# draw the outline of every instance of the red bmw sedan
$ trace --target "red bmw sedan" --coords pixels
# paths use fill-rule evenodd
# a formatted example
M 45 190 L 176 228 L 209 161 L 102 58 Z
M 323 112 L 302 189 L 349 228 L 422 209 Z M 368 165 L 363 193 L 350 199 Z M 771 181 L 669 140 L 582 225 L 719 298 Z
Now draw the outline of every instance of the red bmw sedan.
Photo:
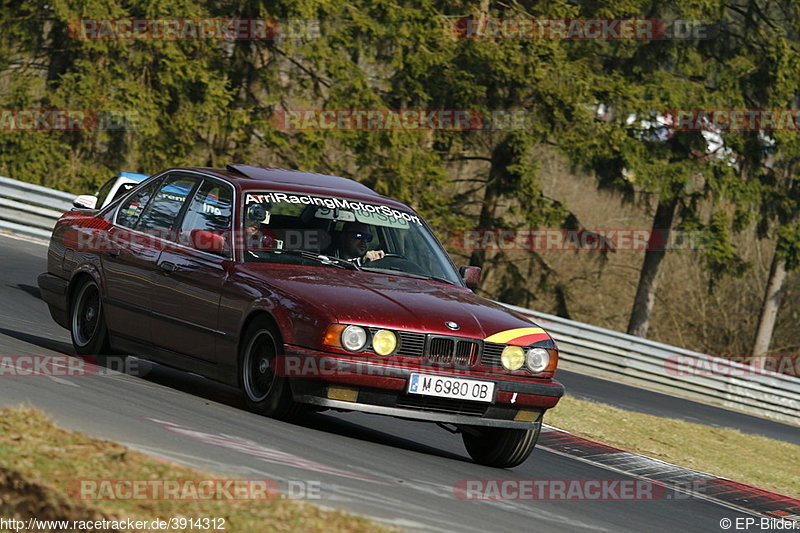
M 310 410 L 331 409 L 372 413 L 432 422 L 461 433 L 467 451 L 478 464 L 508 468 L 522 463 L 535 447 L 545 411 L 555 406 L 565 390 L 554 378 L 558 357 L 556 344 L 546 332 L 522 316 L 472 293 L 481 272 L 476 266 L 457 269 L 422 218 L 412 209 L 350 179 L 306 172 L 228 164 L 226 169 L 175 168 L 150 177 L 122 198 L 100 210 L 75 210 L 62 216 L 54 230 L 48 253 L 48 271 L 39 276 L 39 287 L 55 321 L 70 330 L 75 350 L 82 355 L 131 354 L 239 387 L 249 409 L 277 418 L 297 417 Z

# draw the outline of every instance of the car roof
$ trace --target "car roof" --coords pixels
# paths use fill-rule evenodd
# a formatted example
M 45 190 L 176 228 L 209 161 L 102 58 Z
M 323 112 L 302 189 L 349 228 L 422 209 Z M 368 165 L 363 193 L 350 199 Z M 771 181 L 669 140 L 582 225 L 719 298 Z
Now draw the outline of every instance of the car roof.
M 263 168 L 246 165 L 226 165 L 227 170 L 233 173 L 238 173 L 248 178 L 260 181 L 267 181 L 287 184 L 302 185 L 343 190 L 365 194 L 377 194 L 374 190 L 356 181 L 347 178 L 304 171 L 290 170 L 279 168 Z
M 319 195 L 331 195 L 344 196 L 369 201 L 393 204 L 399 207 L 408 208 L 405 204 L 379 194 L 367 186 L 352 179 L 312 172 L 271 167 L 265 168 L 239 164 L 228 164 L 225 169 L 198 167 L 190 167 L 185 170 L 193 170 L 212 174 L 226 178 L 237 185 L 242 190 L 259 190 L 268 189 L 275 186 L 282 190 L 289 190 L 295 192 Z

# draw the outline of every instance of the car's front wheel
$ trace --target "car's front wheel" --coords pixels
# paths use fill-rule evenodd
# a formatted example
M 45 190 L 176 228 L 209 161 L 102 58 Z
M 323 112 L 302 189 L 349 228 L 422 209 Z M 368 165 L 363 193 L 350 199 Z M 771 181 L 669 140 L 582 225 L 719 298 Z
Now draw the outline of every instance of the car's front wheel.
M 101 296 L 98 285 L 94 280 L 86 279 L 80 283 L 73 293 L 70 308 L 70 329 L 73 346 L 78 355 L 97 355 L 107 353 L 109 349 L 108 336 Z
M 276 371 L 282 351 L 282 345 L 279 334 L 271 322 L 265 318 L 257 318 L 247 328 L 240 346 L 239 365 L 239 382 L 247 407 L 255 412 L 279 419 L 287 419 L 295 417 L 301 411 L 301 405 L 293 401 L 288 379 Z
M 536 429 L 528 430 L 503 428 L 475 427 L 465 428 L 462 432 L 462 438 L 467 451 L 474 461 L 482 465 L 500 468 L 509 468 L 517 466 L 526 460 L 532 452 L 538 440 L 541 425 L 537 424 Z

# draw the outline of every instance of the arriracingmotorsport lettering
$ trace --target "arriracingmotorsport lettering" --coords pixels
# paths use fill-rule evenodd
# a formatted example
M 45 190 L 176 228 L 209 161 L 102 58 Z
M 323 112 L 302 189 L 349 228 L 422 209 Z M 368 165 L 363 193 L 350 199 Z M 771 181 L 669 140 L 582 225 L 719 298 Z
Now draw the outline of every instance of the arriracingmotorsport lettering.
M 330 209 L 341 209 L 380 214 L 400 220 L 422 224 L 418 216 L 394 209 L 388 206 L 368 203 L 340 198 L 292 194 L 281 192 L 269 192 L 267 193 L 247 193 L 245 201 L 246 205 L 254 203 L 285 203 L 321 206 Z

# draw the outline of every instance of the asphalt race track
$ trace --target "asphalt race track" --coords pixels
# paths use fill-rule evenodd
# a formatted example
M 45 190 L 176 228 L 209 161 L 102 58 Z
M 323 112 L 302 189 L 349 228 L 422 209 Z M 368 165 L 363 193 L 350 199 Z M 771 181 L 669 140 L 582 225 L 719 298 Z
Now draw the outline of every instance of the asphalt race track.
M 244 411 L 236 391 L 190 374 L 132 359 L 130 374 L 106 371 L 87 377 L 0 377 L 0 406 L 29 405 L 44 410 L 63 427 L 123 443 L 136 450 L 224 476 L 278 480 L 286 492 L 315 492 L 311 503 L 346 509 L 409 531 L 720 531 L 720 520 L 751 516 L 707 500 L 667 491 L 665 497 L 654 501 L 518 501 L 496 502 L 462 501 L 453 494 L 457 482 L 468 479 L 609 480 L 633 478 L 538 448 L 526 463 L 510 471 L 477 466 L 469 460 L 459 437 L 432 425 L 369 415 L 326 413 L 310 416 L 301 424 L 287 424 Z M 73 354 L 68 332 L 54 323 L 38 295 L 36 276 L 45 270 L 46 246 L 0 235 L 0 355 Z M 558 376 L 574 394 L 595 399 L 617 394 L 617 405 L 647 412 L 656 394 L 564 372 Z M 749 430 L 798 442 L 798 429 L 706 406 L 691 412 L 696 421 L 709 420 L 724 425 L 749 425 Z M 686 413 L 682 404 L 660 404 L 655 415 L 672 406 Z

